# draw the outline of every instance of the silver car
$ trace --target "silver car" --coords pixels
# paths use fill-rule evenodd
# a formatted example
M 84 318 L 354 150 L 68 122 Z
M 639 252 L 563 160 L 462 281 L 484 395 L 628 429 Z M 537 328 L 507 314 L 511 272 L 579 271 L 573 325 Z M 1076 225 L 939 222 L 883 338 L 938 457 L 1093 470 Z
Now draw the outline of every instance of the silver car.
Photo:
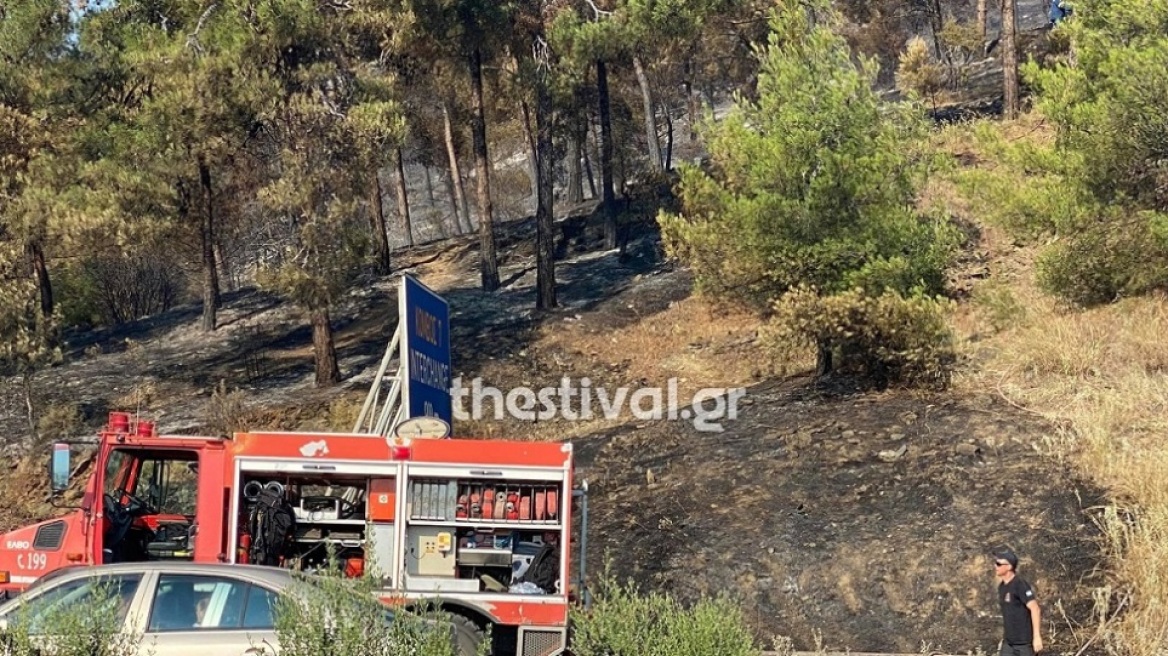
M 113 594 L 118 601 L 117 615 L 125 635 L 140 636 L 139 651 L 157 656 L 251 656 L 278 648 L 273 618 L 277 599 L 298 580 L 290 570 L 269 567 L 154 561 L 62 569 L 45 576 L 19 597 L 0 605 L 0 629 L 25 617 L 36 618 L 51 608 L 84 611 L 87 598 L 92 599 L 100 586 L 102 595 Z

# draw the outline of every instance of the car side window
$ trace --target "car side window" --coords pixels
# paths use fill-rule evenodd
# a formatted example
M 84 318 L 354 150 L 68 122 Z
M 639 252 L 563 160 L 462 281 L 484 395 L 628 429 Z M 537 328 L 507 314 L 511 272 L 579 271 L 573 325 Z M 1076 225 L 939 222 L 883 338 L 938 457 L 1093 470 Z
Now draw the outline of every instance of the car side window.
M 274 620 L 273 616 L 278 596 L 277 594 L 259 586 L 251 586 L 243 621 L 243 629 L 270 629 L 274 627 Z
M 267 602 L 267 596 L 274 594 L 243 581 L 227 577 L 163 574 L 160 578 L 155 594 L 148 631 L 152 632 L 256 629 L 270 629 L 273 625 L 271 614 L 272 602 Z
M 32 596 L 15 611 L 10 623 L 21 622 L 23 618 L 30 618 L 29 632 L 35 634 L 53 631 L 55 622 L 69 622 L 70 618 L 83 617 L 113 624 L 119 627 L 124 621 L 141 579 L 140 573 L 114 576 L 81 578 L 66 581 L 58 585 L 48 587 L 40 594 Z

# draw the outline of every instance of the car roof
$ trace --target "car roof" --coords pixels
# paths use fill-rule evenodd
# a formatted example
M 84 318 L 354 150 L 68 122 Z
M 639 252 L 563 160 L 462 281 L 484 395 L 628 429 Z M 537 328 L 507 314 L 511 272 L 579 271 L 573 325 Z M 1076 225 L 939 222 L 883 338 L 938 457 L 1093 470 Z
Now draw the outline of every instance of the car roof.
M 197 563 L 185 561 L 147 561 L 83 566 L 71 566 L 50 574 L 53 580 L 86 576 L 109 576 L 131 573 L 159 572 L 173 574 L 206 575 L 210 576 L 223 575 L 248 579 L 274 586 L 285 586 L 295 578 L 293 571 L 267 566 L 217 563 Z

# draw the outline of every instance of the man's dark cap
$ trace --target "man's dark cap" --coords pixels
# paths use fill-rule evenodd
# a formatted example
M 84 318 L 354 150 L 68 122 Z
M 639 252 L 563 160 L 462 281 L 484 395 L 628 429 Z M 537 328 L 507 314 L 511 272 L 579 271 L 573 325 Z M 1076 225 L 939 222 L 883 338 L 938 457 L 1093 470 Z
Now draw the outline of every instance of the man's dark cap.
M 1004 560 L 1010 564 L 1013 569 L 1016 569 L 1018 565 L 1018 559 L 1015 553 L 1009 549 L 995 550 L 993 554 L 996 559 Z

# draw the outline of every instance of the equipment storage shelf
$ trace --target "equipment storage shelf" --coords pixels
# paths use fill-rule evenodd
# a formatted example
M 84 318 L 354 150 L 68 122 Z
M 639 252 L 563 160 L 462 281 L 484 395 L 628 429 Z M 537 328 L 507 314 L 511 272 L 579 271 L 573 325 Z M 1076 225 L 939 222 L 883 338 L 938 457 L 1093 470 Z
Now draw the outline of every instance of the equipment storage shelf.
M 457 479 L 433 479 L 417 478 L 410 482 L 408 505 L 408 516 L 411 523 L 446 524 L 453 526 L 487 526 L 510 527 L 536 526 L 546 529 L 559 527 L 562 501 L 559 495 L 560 483 L 534 481 L 512 482 Z
M 517 529 L 522 530 L 526 529 L 542 531 L 553 531 L 561 529 L 561 525 L 557 523 L 523 521 L 503 522 L 489 522 L 470 520 L 440 521 L 433 520 L 411 520 L 410 525 L 477 529 Z

